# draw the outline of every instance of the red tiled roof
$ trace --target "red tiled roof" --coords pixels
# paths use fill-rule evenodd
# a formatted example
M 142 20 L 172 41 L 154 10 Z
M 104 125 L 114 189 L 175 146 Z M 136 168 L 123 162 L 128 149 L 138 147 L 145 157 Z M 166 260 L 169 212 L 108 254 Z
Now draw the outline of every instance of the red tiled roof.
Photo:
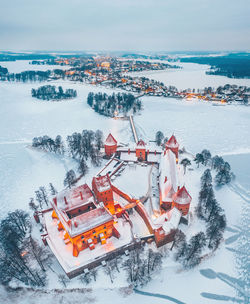
M 189 194 L 184 185 L 183 187 L 176 192 L 173 197 L 173 201 L 179 204 L 189 204 L 191 202 L 192 198 Z
M 116 145 L 117 143 L 116 139 L 113 137 L 111 133 L 109 133 L 108 137 L 106 139 L 104 144 L 108 146 Z
M 172 135 L 166 144 L 166 147 L 169 148 L 178 148 L 179 146 L 179 145 L 174 135 Z
M 93 180 L 96 185 L 98 191 L 101 192 L 111 189 L 111 186 L 110 181 L 107 175 L 103 175 L 105 176 L 94 177 Z

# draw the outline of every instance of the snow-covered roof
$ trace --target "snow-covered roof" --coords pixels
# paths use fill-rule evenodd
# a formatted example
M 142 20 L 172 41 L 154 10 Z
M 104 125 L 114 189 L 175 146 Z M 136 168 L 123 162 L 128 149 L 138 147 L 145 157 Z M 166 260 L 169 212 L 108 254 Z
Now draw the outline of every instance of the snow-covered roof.
M 184 185 L 183 187 L 176 192 L 173 197 L 173 201 L 179 204 L 189 204 L 191 202 L 192 198 L 189 194 Z
M 94 177 L 93 180 L 94 184 L 95 182 L 96 187 L 99 192 L 103 192 L 108 190 L 112 188 L 111 187 L 110 181 L 108 175 L 103 175 L 105 176 Z
M 108 146 L 112 146 L 117 144 L 117 142 L 115 138 L 113 137 L 111 133 L 109 133 L 109 134 L 105 141 L 104 145 Z
M 128 161 L 135 161 L 133 162 L 137 161 L 137 157 L 135 151 L 129 153 L 124 151 L 122 153 L 121 151 L 120 158 L 121 160 Z
M 83 184 L 83 185 L 70 189 L 64 190 L 58 193 L 56 197 L 55 196 L 57 208 L 61 210 L 69 211 L 70 210 L 81 206 L 91 202 L 94 202 L 94 198 L 92 193 L 88 185 L 87 184 Z
M 166 148 L 170 148 L 168 149 L 175 148 L 179 148 L 179 144 L 176 139 L 174 135 L 172 135 L 166 144 Z
M 100 207 L 82 214 L 70 220 L 68 233 L 73 237 L 83 233 L 101 225 L 113 220 L 113 216 L 103 207 Z
M 165 233 L 167 234 L 171 232 L 171 230 L 176 230 L 178 227 L 181 217 L 181 213 L 178 209 L 174 207 L 168 212 L 168 216 L 169 220 L 163 223 L 162 227 Z
M 176 158 L 174 154 L 171 150 L 167 150 L 161 154 L 160 167 L 160 179 L 159 177 L 160 183 L 160 188 L 162 199 L 162 201 L 168 202 L 172 201 L 172 197 L 173 195 L 177 190 L 177 183 L 178 185 L 177 177 Z

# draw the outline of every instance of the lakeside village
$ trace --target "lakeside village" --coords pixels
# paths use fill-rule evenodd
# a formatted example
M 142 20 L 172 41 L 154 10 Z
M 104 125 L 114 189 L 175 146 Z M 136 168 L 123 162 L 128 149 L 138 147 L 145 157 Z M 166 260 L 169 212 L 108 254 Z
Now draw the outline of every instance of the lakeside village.
M 123 254 L 128 255 L 130 250 L 141 247 L 146 242 L 155 242 L 156 246 L 160 247 L 168 243 L 173 244 L 178 225 L 188 225 L 189 210 L 192 199 L 188 191 L 188 186 L 181 184 L 181 171 L 178 164 L 179 152 L 179 145 L 174 135 L 166 143 L 163 150 L 158 146 L 151 144 L 147 144 L 143 141 L 138 139 L 132 116 L 130 116 L 130 125 L 136 142 L 128 145 L 120 144 L 110 133 L 104 143 L 106 163 L 92 179 L 92 185 L 83 184 L 61 191 L 53 197 L 50 207 L 41 211 L 35 211 L 34 216 L 37 223 L 41 223 L 42 227 L 41 236 L 44 244 L 48 245 L 69 278 L 72 278 L 82 273 L 88 273 L 92 269 L 100 265 L 105 266 L 107 261 Z M 138 187 L 141 179 L 146 175 L 148 180 L 148 191 L 144 197 L 136 198 L 130 195 L 129 187 Z M 120 183 L 115 182 L 118 176 Z
M 72 81 L 83 82 L 95 85 L 99 85 L 111 88 L 117 88 L 132 92 L 141 96 L 147 95 L 152 96 L 172 97 L 174 98 L 200 100 L 207 102 L 212 102 L 213 105 L 223 105 L 232 103 L 248 105 L 250 97 L 250 87 L 225 84 L 227 85 L 216 88 L 208 87 L 196 90 L 191 88 L 180 90 L 173 86 L 168 86 L 161 82 L 141 76 L 132 76 L 132 72 L 153 71 L 157 71 L 171 69 L 177 69 L 181 67 L 172 63 L 162 62 L 158 60 L 157 62 L 151 61 L 99 56 L 85 56 L 81 57 L 58 58 L 39 61 L 36 60 L 29 63 L 35 65 L 57 65 L 60 67 L 71 67 L 64 70 L 60 68 L 46 71 L 25 71 L 21 73 L 14 74 L 8 73 L 7 69 L 0 66 L 0 81 L 40 81 L 66 79 Z

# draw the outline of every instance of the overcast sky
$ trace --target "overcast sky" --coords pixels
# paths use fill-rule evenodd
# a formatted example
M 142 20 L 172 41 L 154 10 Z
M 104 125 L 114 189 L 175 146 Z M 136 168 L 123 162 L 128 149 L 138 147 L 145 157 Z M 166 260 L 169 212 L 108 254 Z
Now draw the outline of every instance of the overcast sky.
M 250 0 L 87 0 L 0 0 L 0 50 L 103 50 L 152 51 L 201 50 L 250 50 Z

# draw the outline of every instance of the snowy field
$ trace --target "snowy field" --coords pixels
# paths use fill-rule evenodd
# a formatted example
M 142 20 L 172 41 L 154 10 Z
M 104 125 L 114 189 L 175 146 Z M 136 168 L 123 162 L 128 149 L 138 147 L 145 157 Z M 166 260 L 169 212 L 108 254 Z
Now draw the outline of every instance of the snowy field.
M 142 76 L 162 82 L 167 86 L 171 85 L 177 87 L 177 89 L 186 89 L 190 88 L 201 89 L 205 87 L 216 87 L 221 86 L 227 84 L 233 84 L 245 86 L 250 86 L 250 79 L 235 79 L 229 78 L 225 76 L 207 75 L 205 72 L 209 70 L 210 66 L 206 65 L 202 65 L 194 63 L 182 63 L 178 62 L 173 64 L 175 64 L 182 67 L 182 69 L 172 69 L 160 71 L 134 72 L 127 73 L 128 75 L 141 77 Z
M 63 186 L 63 181 L 66 171 L 71 168 L 75 169 L 76 165 L 72 160 L 33 150 L 27 147 L 35 136 L 47 135 L 53 137 L 59 134 L 64 138 L 74 132 L 80 132 L 84 129 L 102 130 L 106 137 L 110 131 L 118 141 L 126 143 L 133 140 L 128 121 L 110 119 L 95 113 L 85 102 L 89 91 L 113 93 L 113 90 L 83 84 L 59 81 L 51 84 L 62 85 L 63 88 L 73 88 L 77 90 L 78 97 L 72 100 L 57 102 L 44 102 L 31 98 L 30 90 L 44 84 L 0 83 L 0 112 L 1 116 L 0 125 L 0 189 L 1 215 L 4 216 L 8 211 L 18 208 L 28 209 L 28 201 L 38 187 L 52 182 L 59 191 Z M 194 154 L 205 148 L 210 149 L 212 154 L 222 155 L 230 162 L 237 177 L 232 186 L 216 191 L 216 197 L 225 210 L 229 227 L 239 223 L 241 209 L 244 201 L 249 203 L 250 157 L 250 107 L 236 106 L 215 107 L 210 104 L 194 101 L 184 101 L 155 97 L 142 97 L 144 109 L 141 114 L 134 117 L 135 125 L 140 137 L 147 141 L 154 139 L 156 131 L 161 130 L 169 137 L 174 133 L 181 145 Z M 174 303 L 201 304 L 220 303 L 200 296 L 202 292 L 207 292 L 235 297 L 235 291 L 230 287 L 218 279 L 211 280 L 200 274 L 200 270 L 210 268 L 216 271 L 236 276 L 235 264 L 232 253 L 226 249 L 226 245 L 222 244 L 221 248 L 214 255 L 202 262 L 199 267 L 191 271 L 182 271 L 179 264 L 171 264 L 167 258 L 162 270 L 143 290 L 147 292 L 156 293 L 173 297 L 179 301 Z M 110 302 L 111 298 L 118 303 L 143 303 L 147 304 L 158 303 L 172 303 L 161 298 L 133 293 L 125 296 L 119 288 L 127 285 L 124 277 L 117 277 L 112 285 L 104 274 L 95 283 L 90 285 L 91 291 L 85 295 L 84 302 L 105 304 Z M 250 86 L 249 80 L 234 80 L 222 77 L 213 76 L 205 75 L 210 81 L 203 84 L 204 79 L 196 82 L 195 74 L 202 76 L 205 70 L 199 64 L 200 70 L 188 71 L 182 70 L 166 72 L 156 72 L 152 74 L 163 78 L 157 79 L 180 88 L 192 87 L 217 86 L 226 83 L 238 83 L 241 81 Z M 59 295 L 54 303 L 70 303 L 74 299 L 76 303 L 82 303 L 82 293 L 72 296 Z M 4 291 L 0 290 L 6 303 L 35 303 L 35 295 L 28 300 L 24 295 L 20 295 L 18 302 L 12 298 L 5 299 Z M 186 178 L 193 178 L 193 186 L 199 185 L 199 178 L 201 171 L 188 172 Z M 70 283 L 69 288 L 80 287 L 74 282 Z M 232 235 L 227 231 L 225 235 L 225 240 Z M 194 191 L 191 186 L 190 192 Z M 143 74 L 148 77 L 147 73 Z

